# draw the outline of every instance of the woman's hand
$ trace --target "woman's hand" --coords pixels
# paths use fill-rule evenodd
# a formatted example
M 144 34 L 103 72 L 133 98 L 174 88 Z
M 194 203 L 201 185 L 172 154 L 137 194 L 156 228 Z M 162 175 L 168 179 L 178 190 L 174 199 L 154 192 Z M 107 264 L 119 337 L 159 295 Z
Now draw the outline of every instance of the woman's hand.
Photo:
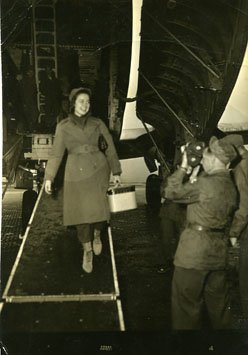
M 229 236 L 230 242 L 232 246 L 233 247 L 237 246 L 237 237 L 230 237 Z
M 113 178 L 114 185 L 117 186 L 121 185 L 121 182 L 120 175 L 114 175 Z
M 48 194 L 52 194 L 52 181 L 50 180 L 46 180 L 45 183 L 45 192 Z

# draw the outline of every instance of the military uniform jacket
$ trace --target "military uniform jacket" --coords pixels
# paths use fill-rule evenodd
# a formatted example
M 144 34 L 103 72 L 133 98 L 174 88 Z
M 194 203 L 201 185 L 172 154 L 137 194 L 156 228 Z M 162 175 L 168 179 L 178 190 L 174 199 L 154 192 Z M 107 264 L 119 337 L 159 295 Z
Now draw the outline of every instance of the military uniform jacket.
M 246 227 L 248 224 L 248 151 L 243 156 L 240 162 L 234 169 L 234 176 L 235 180 L 239 193 L 239 205 L 238 209 L 235 213 L 230 230 L 229 234 L 233 237 L 239 237 L 241 233 Z
M 165 197 L 175 201 L 187 204 L 187 222 L 186 227 L 181 235 L 174 261 L 176 266 L 201 270 L 212 270 L 225 268 L 227 259 L 227 238 L 222 230 L 224 229 L 236 205 L 237 192 L 228 171 L 220 170 L 211 175 L 202 173 L 194 183 L 189 182 L 183 183 L 185 172 L 179 168 L 175 173 L 168 178 L 168 183 L 165 189 Z M 192 225 L 199 225 L 205 227 L 202 231 L 195 230 Z
M 103 122 L 99 119 L 92 116 L 88 115 L 82 119 L 83 124 L 79 123 L 71 114 L 69 117 L 60 122 L 57 126 L 53 148 L 45 172 L 45 179 L 53 181 L 57 172 L 65 151 L 67 148 L 68 156 L 65 169 L 64 186 L 63 215 L 64 225 L 74 225 L 86 223 L 92 223 L 102 221 L 109 220 L 110 215 L 107 198 L 107 190 L 109 185 L 110 171 L 114 174 L 121 174 L 121 168 L 111 135 Z M 99 134 L 103 134 L 108 146 L 105 154 L 100 151 L 98 147 Z

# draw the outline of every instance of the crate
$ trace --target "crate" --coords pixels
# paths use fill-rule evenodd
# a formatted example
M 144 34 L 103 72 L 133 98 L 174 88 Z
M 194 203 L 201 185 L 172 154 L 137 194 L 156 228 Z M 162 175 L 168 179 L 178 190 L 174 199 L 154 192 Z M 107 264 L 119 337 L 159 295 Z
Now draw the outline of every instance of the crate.
M 27 153 L 24 153 L 25 158 L 28 158 L 34 160 L 48 160 L 52 146 L 53 146 L 54 136 L 51 134 L 32 134 L 32 151 Z

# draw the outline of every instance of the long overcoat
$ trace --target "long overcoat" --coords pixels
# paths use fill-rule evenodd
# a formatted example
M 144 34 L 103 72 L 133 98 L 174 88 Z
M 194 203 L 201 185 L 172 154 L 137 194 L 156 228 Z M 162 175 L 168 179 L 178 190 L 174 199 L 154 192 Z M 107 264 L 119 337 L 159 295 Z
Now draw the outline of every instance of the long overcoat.
M 109 185 L 110 171 L 114 174 L 121 174 L 121 167 L 113 142 L 112 138 L 106 126 L 101 119 L 88 115 L 82 118 L 80 124 L 72 113 L 69 117 L 63 120 L 57 125 L 53 147 L 45 172 L 45 180 L 54 180 L 66 149 L 68 154 L 65 170 L 64 185 L 63 212 L 63 219 L 64 225 L 74 225 L 86 223 L 92 223 L 109 220 L 110 215 L 107 198 L 107 190 Z M 107 143 L 108 147 L 105 154 L 98 149 L 98 141 L 101 134 L 103 135 Z

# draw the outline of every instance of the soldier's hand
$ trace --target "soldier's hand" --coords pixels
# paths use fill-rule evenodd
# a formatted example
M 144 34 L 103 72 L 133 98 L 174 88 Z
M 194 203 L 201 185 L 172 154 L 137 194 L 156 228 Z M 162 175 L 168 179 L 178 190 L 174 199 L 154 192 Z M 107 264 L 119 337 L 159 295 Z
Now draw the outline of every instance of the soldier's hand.
M 188 161 L 186 151 L 184 151 L 182 155 L 182 159 L 181 166 L 182 168 L 187 169 L 188 167 Z
M 191 176 L 190 174 L 190 178 L 189 178 L 191 183 L 193 183 L 197 181 L 197 176 L 199 172 L 200 168 L 200 165 L 197 165 L 193 170 Z
M 229 237 L 231 245 L 234 247 L 237 245 L 237 237 Z
M 187 172 L 187 174 L 190 174 L 192 170 L 191 166 L 188 164 L 188 160 L 186 150 L 186 145 L 182 145 L 184 146 L 181 146 L 182 158 L 181 166 L 179 166 Z
M 52 194 L 52 181 L 50 180 L 46 180 L 45 183 L 45 192 L 48 194 Z

